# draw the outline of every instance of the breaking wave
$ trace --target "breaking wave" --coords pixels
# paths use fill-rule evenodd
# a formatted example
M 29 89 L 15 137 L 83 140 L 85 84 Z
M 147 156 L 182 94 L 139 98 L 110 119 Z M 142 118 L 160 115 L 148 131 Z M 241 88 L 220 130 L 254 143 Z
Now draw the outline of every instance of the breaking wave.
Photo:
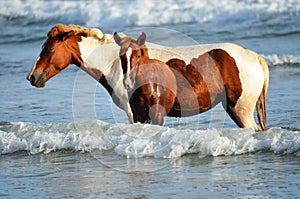
M 197 130 L 187 129 L 177 129 L 152 125 L 131 124 L 110 124 L 97 120 L 99 121 L 82 121 L 68 123 L 48 124 L 39 124 L 19 122 L 15 123 L 9 123 L 3 122 L 0 126 L 0 154 L 9 154 L 17 152 L 27 152 L 31 154 L 56 152 L 58 150 L 69 150 L 83 152 L 104 151 L 109 151 L 121 156 L 129 158 L 140 158 L 144 157 L 165 158 L 177 158 L 189 154 L 197 154 L 200 156 L 212 156 L 235 155 L 260 152 L 271 152 L 281 154 L 290 154 L 300 156 L 300 130 L 294 129 L 272 128 L 265 132 L 258 132 L 248 129 L 229 128 L 221 129 L 201 129 Z
M 269 55 L 263 55 L 263 56 L 271 67 L 274 66 L 299 66 L 300 64 L 300 56 L 298 55 L 286 55 L 273 54 Z
M 159 6 L 156 1 L 140 1 L 136 0 L 132 1 L 76 1 L 72 0 L 60 1 L 13 0 L 2 2 L 0 10 L 0 21 L 14 21 L 17 23 L 22 21 L 23 25 L 29 25 L 39 23 L 46 24 L 52 21 L 61 21 L 65 23 L 76 23 L 88 26 L 97 26 L 100 24 L 104 27 L 142 26 L 170 24 L 196 23 L 215 22 L 240 22 L 246 19 L 252 22 L 269 20 L 275 23 L 292 16 L 299 16 L 300 9 L 298 0 L 290 0 L 286 1 L 278 0 L 267 0 L 259 1 L 249 0 L 243 1 L 233 0 L 235 1 L 227 0 L 181 1 L 171 0 L 159 1 Z

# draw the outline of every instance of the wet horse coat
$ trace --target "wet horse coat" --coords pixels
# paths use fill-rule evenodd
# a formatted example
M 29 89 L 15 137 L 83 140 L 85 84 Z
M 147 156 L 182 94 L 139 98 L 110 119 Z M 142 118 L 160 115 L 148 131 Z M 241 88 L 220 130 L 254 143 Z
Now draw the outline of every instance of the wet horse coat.
M 133 117 L 126 90 L 123 84 L 123 77 L 119 55 L 119 47 L 115 42 L 112 35 L 108 34 L 103 34 L 100 30 L 93 28 L 87 28 L 75 25 L 56 24 L 48 33 L 48 38 L 44 44 L 41 52 L 27 78 L 31 84 L 37 87 L 43 87 L 48 80 L 60 72 L 70 64 L 74 64 L 78 66 L 102 84 L 111 96 L 114 103 L 119 107 L 125 111 L 130 122 L 133 122 Z M 262 117 L 257 113 L 258 119 L 262 129 L 266 129 L 266 97 L 268 85 L 269 75 L 268 67 L 264 59 L 256 53 L 240 46 L 231 43 L 209 44 L 192 46 L 170 47 L 147 43 L 149 56 L 167 63 L 170 59 L 177 58 L 183 61 L 188 65 L 193 58 L 197 58 L 201 55 L 216 49 L 222 50 L 229 54 L 235 62 L 239 72 L 239 76 L 242 87 L 242 93 L 235 105 L 235 109 L 245 113 L 242 119 L 243 121 L 242 127 L 248 128 L 259 129 L 254 120 L 253 114 L 256 105 L 258 112 L 262 111 Z M 182 101 L 179 108 L 183 108 Z M 183 117 L 184 111 L 180 111 Z M 206 82 L 205 76 L 203 77 Z

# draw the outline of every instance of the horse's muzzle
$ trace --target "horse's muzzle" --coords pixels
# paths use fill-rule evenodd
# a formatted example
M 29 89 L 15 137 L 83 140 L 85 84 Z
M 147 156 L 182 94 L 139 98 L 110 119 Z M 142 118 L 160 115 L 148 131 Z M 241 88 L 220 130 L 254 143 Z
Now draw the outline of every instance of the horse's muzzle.
M 42 74 L 30 74 L 27 76 L 27 80 L 31 83 L 31 85 L 36 87 L 39 88 L 44 87 L 45 85 L 45 75 L 46 77 L 45 73 L 40 73 Z
M 125 78 L 124 81 L 124 85 L 127 90 L 129 90 L 133 88 L 133 83 L 131 79 L 129 78 Z

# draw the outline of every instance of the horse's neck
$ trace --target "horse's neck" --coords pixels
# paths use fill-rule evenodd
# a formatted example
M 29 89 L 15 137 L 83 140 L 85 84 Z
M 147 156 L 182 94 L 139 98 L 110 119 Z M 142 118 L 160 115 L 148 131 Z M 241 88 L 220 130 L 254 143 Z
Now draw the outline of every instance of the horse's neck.
M 113 40 L 109 39 L 100 42 L 96 39 L 88 37 L 82 37 L 82 41 L 79 44 L 81 54 L 81 58 L 83 61 L 82 69 L 84 70 L 90 75 L 98 81 L 99 81 L 102 76 L 104 75 L 109 82 L 114 81 L 109 79 L 114 78 L 114 76 L 110 74 L 112 73 L 117 73 L 114 71 L 110 71 L 112 70 L 116 70 L 119 68 L 115 67 L 111 67 L 115 64 L 115 60 L 120 58 L 119 57 L 119 47 Z M 120 72 L 121 71 L 121 67 L 119 67 Z
M 156 63 L 156 59 L 153 59 L 147 56 L 145 57 L 144 57 L 141 59 L 140 60 L 138 66 L 143 65 L 153 64 Z

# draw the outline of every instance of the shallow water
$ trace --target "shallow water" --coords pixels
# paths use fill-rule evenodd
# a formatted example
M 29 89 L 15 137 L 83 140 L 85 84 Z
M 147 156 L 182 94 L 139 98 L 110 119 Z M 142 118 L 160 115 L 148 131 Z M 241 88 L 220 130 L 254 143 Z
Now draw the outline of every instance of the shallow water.
M 154 172 L 126 171 L 119 171 L 105 165 L 88 153 L 75 153 L 67 150 L 48 154 L 30 155 L 22 153 L 1 157 L 1 182 L 6 185 L 1 188 L 1 197 L 22 198 L 30 197 L 57 198 L 126 198 L 144 196 L 148 198 L 237 198 L 299 198 L 299 157 L 291 156 L 286 156 L 270 153 L 261 153 L 236 156 L 226 156 L 214 157 L 210 156 L 202 158 L 196 155 L 189 155 L 173 160 L 164 160 L 166 166 Z M 128 159 L 109 154 L 101 153 L 101 158 L 115 158 L 114 162 L 129 167 L 143 165 L 149 161 L 153 164 L 153 160 L 145 158 L 141 159 Z M 161 164 L 159 159 L 155 159 L 156 164 Z
M 83 1 L 23 1 L 16 0 L 2 2 L 0 9 L 0 93 L 0 198 L 7 198 L 191 198 L 299 198 L 300 128 L 300 48 L 298 44 L 300 40 L 300 5 L 298 1 L 265 0 L 261 1 L 195 1 L 185 2 L 169 0 L 160 3 L 159 8 L 154 1 L 145 2 Z M 267 102 L 268 131 L 259 133 L 248 129 L 239 129 L 230 119 L 219 106 L 203 114 L 186 118 L 167 118 L 164 127 L 145 125 L 129 125 L 124 113 L 113 104 L 106 91 L 77 67 L 71 66 L 49 81 L 44 89 L 33 88 L 25 78 L 33 65 L 49 30 L 55 23 L 76 24 L 91 27 L 99 27 L 104 33 L 123 32 L 135 35 L 147 30 L 149 41 L 167 45 L 184 45 L 198 43 L 234 42 L 260 53 L 266 58 L 270 69 L 270 83 Z
M 135 197 L 158 198 L 181 198 L 185 197 L 194 198 L 282 198 L 291 197 L 296 199 L 299 195 L 300 131 L 293 129 L 272 128 L 265 132 L 255 132 L 251 130 L 232 128 L 194 130 L 190 129 L 178 129 L 166 127 L 122 124 L 110 124 L 99 121 L 82 122 L 50 124 L 14 123 L 2 124 L 0 132 L 2 153 L 0 161 L 1 178 L 1 196 L 16 198 L 38 197 L 50 198 L 54 196 L 60 198 L 66 197 L 91 198 L 97 197 L 104 198 L 126 198 Z

